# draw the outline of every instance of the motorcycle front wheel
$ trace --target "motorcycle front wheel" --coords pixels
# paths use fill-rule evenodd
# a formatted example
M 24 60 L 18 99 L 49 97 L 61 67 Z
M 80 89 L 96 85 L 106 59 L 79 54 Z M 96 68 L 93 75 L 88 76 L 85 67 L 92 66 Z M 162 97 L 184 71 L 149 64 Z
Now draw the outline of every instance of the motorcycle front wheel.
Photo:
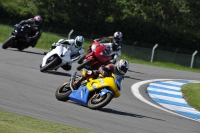
M 14 38 L 16 37 L 12 36 L 6 40 L 3 44 L 2 47 L 3 49 L 7 49 L 8 47 L 12 46 L 12 42 L 16 39 Z
M 84 53 L 78 61 L 78 64 L 82 64 L 84 59 L 85 59 L 86 55 L 90 53 L 92 51 L 91 50 L 87 51 L 85 54 Z
M 67 82 L 65 83 L 59 87 L 58 88 L 56 91 L 55 96 L 57 99 L 57 100 L 62 101 L 66 101 L 70 99 L 68 98 L 72 91 L 70 88 L 70 86 L 69 82 Z
M 84 62 L 82 62 L 84 63 L 80 65 L 77 67 L 77 71 L 78 69 L 79 71 L 87 66 L 90 66 L 92 64 L 93 60 L 88 60 Z
M 61 59 L 57 56 L 50 57 L 53 58 L 48 61 L 50 62 L 47 62 L 47 63 L 43 68 L 40 64 L 40 70 L 41 72 L 45 72 L 46 71 L 54 66 L 55 66 L 61 63 Z
M 94 109 L 94 110 L 103 108 L 105 106 L 112 100 L 113 96 L 111 93 L 107 93 L 103 96 L 105 97 L 100 97 L 99 95 L 95 94 L 90 98 L 88 102 L 88 106 L 90 109 Z

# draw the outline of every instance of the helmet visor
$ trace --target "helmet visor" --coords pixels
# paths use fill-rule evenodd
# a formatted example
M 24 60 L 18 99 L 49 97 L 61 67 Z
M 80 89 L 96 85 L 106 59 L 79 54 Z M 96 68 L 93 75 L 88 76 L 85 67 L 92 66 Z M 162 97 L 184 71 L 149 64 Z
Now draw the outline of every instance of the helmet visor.
M 116 41 L 120 41 L 122 39 L 118 37 L 114 37 L 115 42 Z
M 82 46 L 82 42 L 76 41 L 76 45 L 77 47 L 81 47 Z

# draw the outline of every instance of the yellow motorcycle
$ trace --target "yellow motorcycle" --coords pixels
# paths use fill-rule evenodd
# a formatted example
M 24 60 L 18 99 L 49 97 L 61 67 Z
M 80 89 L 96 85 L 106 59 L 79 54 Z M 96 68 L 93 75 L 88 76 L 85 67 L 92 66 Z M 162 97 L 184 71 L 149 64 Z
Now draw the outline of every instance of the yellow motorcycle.
M 98 78 L 95 79 L 91 78 L 88 79 L 83 81 L 78 89 L 74 89 L 73 84 L 73 82 L 79 78 L 80 78 L 80 76 L 76 76 L 76 71 L 71 74 L 70 82 L 66 82 L 62 85 L 56 90 L 55 97 L 60 101 L 65 101 L 70 100 L 82 105 L 87 106 L 88 108 L 96 110 L 96 109 L 100 109 L 107 105 L 112 99 L 113 98 L 118 98 L 120 95 L 121 82 L 116 78 L 114 74 L 111 75 L 113 76 L 108 77 L 104 77 L 100 74 Z M 86 72 L 83 68 L 82 73 L 83 74 Z

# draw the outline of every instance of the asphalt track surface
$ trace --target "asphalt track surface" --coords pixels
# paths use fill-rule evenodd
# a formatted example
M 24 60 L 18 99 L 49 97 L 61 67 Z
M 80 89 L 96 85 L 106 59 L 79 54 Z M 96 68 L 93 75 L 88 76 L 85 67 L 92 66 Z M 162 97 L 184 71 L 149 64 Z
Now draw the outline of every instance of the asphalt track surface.
M 83 106 L 81 106 L 71 102 L 59 102 L 55 97 L 55 92 L 58 86 L 69 80 L 69 76 L 71 71 L 76 70 L 77 64 L 73 64 L 73 69 L 66 73 L 66 72 L 59 68 L 57 72 L 45 73 L 41 73 L 39 70 L 39 64 L 41 64 L 44 50 L 42 50 L 31 48 L 29 48 L 21 52 L 14 49 L 0 49 L 0 59 L 1 63 L 0 68 L 0 110 L 31 117 L 52 122 L 64 124 L 81 128 L 100 133 L 200 133 L 200 129 L 199 122 L 188 119 L 165 111 L 161 110 L 143 102 L 135 97 L 131 91 L 131 86 L 136 83 L 142 81 L 156 79 L 177 79 L 200 80 L 200 74 L 196 73 L 162 68 L 136 64 L 132 63 L 123 83 L 122 93 L 120 97 L 111 101 L 108 105 L 101 110 L 91 110 Z M 155 104 L 149 97 L 146 92 L 147 83 L 141 86 L 139 90 L 142 95 L 151 102 Z

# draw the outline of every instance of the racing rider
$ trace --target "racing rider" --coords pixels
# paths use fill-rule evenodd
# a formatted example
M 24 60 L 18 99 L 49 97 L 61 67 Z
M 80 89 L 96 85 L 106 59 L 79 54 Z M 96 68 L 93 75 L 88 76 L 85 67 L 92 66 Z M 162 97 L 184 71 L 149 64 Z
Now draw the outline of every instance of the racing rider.
M 36 15 L 34 18 L 26 19 L 28 20 L 23 20 L 18 24 L 16 25 L 20 25 L 29 24 L 30 26 L 31 32 L 31 36 L 27 36 L 27 41 L 29 44 L 30 45 L 33 47 L 36 47 L 34 46 L 38 43 L 37 42 L 41 36 L 42 32 L 43 25 L 42 24 L 42 17 L 40 15 Z
M 112 58 L 111 63 L 115 63 L 117 60 L 119 56 L 121 56 L 122 40 L 122 33 L 119 31 L 118 31 L 114 33 L 114 36 L 105 37 L 93 40 L 96 41 L 100 41 L 100 45 L 104 45 L 108 46 L 112 48 Z M 98 46 L 93 45 L 91 48 L 93 50 Z
M 66 47 L 69 47 L 70 53 L 71 61 L 66 64 L 67 65 L 65 65 L 61 67 L 65 70 L 71 70 L 72 64 L 74 62 L 78 60 L 84 52 L 84 46 L 83 48 L 84 38 L 82 36 L 78 36 L 74 39 L 71 39 L 67 40 L 61 39 L 57 42 L 52 44 L 51 49 L 51 50 L 55 48 L 56 48 L 56 46 L 62 45 Z
M 109 64 L 105 66 L 101 66 L 98 70 L 86 70 L 86 74 L 81 77 L 80 79 L 75 81 L 74 84 L 74 88 L 77 89 L 78 89 L 81 84 L 82 81 L 87 79 L 90 78 L 97 78 L 99 74 L 100 74 L 105 77 L 108 77 L 112 75 L 112 72 L 115 76 L 115 77 L 120 83 L 120 85 L 123 79 L 124 79 L 124 75 L 125 75 L 129 68 L 129 62 L 125 60 L 122 59 L 118 61 L 117 62 L 114 66 L 114 64 Z

